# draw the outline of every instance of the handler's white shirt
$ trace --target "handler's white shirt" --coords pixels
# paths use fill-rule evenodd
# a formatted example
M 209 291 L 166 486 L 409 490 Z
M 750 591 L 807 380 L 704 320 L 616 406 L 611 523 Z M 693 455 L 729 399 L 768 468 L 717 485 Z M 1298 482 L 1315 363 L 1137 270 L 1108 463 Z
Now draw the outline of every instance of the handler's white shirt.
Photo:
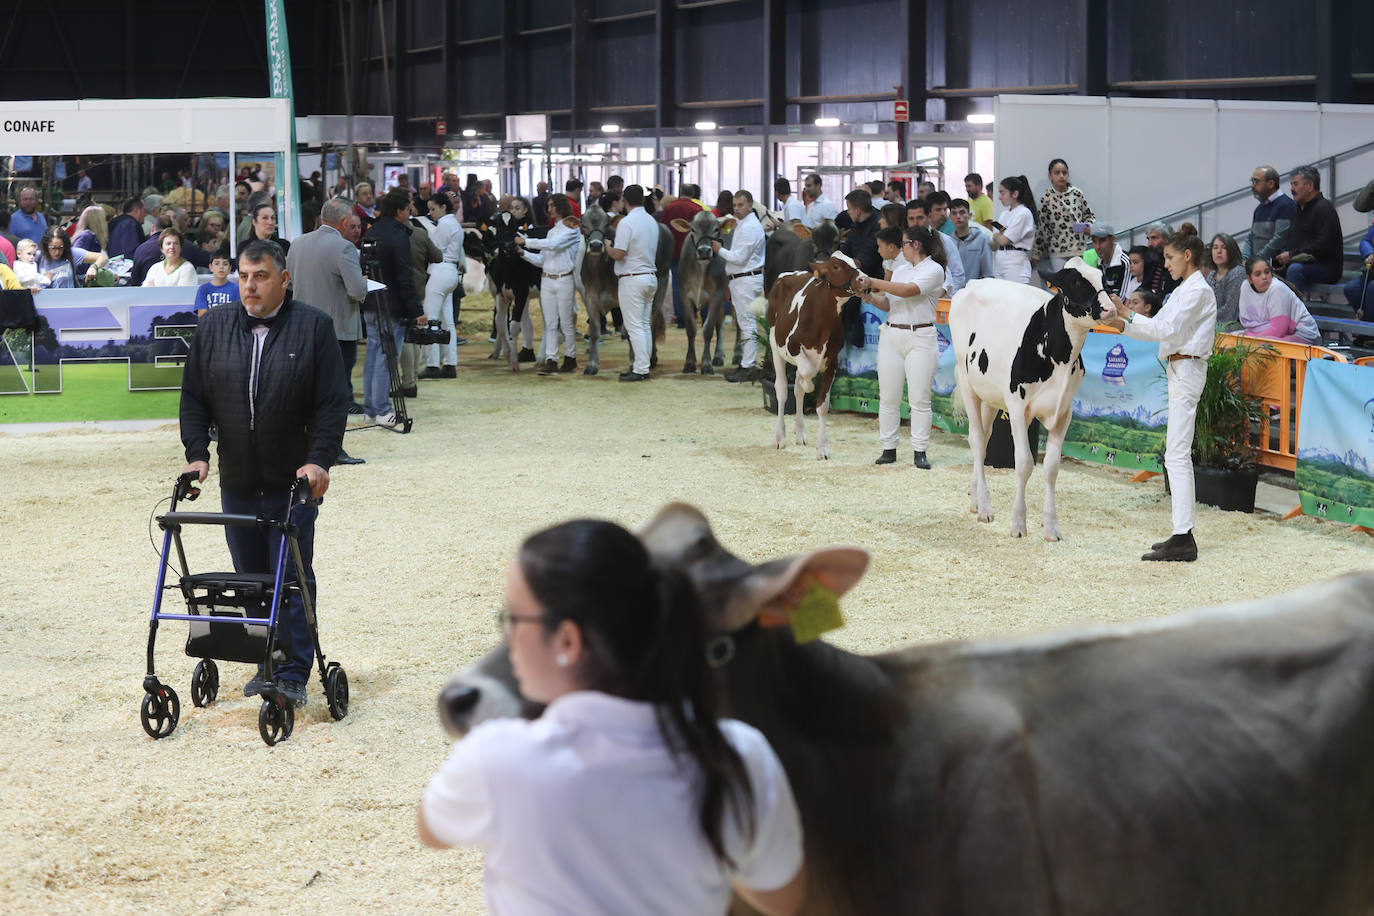
M 1035 233 L 1035 220 L 1028 208 L 1018 203 L 1015 207 L 1001 210 L 996 220 L 1006 227 L 1003 234 L 1011 245 L 1028 255 L 1034 245 Z
M 920 295 L 904 299 L 888 293 L 889 310 L 888 323 L 913 325 L 934 323 L 936 319 L 936 310 L 942 287 L 946 280 L 945 270 L 932 258 L 927 257 L 919 264 L 914 264 L 902 255 L 895 259 L 891 281 L 898 284 L 914 283 L 921 289 Z
M 571 228 L 560 221 L 550 231 L 545 239 L 527 238 L 525 248 L 521 253 L 525 260 L 541 268 L 543 272 L 554 276 L 571 273 L 574 269 L 577 252 L 577 247 L 581 240 L 580 229 Z
M 614 264 L 614 272 L 617 277 L 633 274 L 656 273 L 656 254 L 659 237 L 658 228 L 660 224 L 642 207 L 635 207 L 617 224 L 613 246 L 627 252 L 626 257 Z
M 804 203 L 794 194 L 789 196 L 783 207 L 783 217 L 784 221 L 796 221 L 804 223 L 806 218 L 806 209 Z
M 444 262 L 455 264 L 462 270 L 465 260 L 463 248 L 464 232 L 458 219 L 453 213 L 444 213 L 431 232 L 431 239 L 440 251 Z
M 1169 295 L 1155 316 L 1134 315 L 1133 320 L 1125 325 L 1125 334 L 1136 339 L 1160 342 L 1158 355 L 1161 360 L 1176 353 L 1207 358 L 1213 351 L 1217 307 L 1214 293 L 1200 270 L 1194 272 Z
M 756 215 L 751 212 L 736 223 L 729 249 L 723 246 L 719 254 L 727 265 L 727 276 L 763 268 L 765 257 L 765 233 Z
M 756 829 L 752 845 L 746 842 L 732 818 L 725 818 L 725 846 L 738 868 L 731 874 L 716 860 L 698 824 L 698 805 L 688 776 L 664 747 L 652 705 L 582 690 L 557 698 L 537 721 L 503 719 L 484 722 L 458 742 L 425 791 L 422 803 L 426 825 L 436 838 L 450 844 L 476 844 L 486 851 L 484 882 L 488 911 L 499 916 L 618 914 L 724 914 L 729 904 L 732 879 L 755 890 L 775 890 L 794 878 L 802 863 L 801 832 L 795 802 L 779 760 L 758 730 L 735 720 L 721 720 L 722 731 L 743 759 L 753 787 Z

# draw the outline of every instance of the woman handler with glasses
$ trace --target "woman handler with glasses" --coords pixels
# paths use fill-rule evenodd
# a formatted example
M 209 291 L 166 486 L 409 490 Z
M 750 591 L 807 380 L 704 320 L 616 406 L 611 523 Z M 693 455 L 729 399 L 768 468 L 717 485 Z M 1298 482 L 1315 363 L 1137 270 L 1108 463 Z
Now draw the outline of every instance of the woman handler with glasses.
M 762 913 L 793 913 L 800 905 L 804 888 L 801 833 L 796 805 L 780 762 L 759 731 L 743 723 L 718 718 L 715 687 L 706 664 L 704 620 L 693 586 L 680 573 L 654 566 L 639 540 L 617 524 L 580 519 L 539 532 L 526 540 L 506 577 L 506 609 L 500 616 L 515 677 L 524 698 L 548 705 L 538 720 L 500 719 L 483 722 L 458 742 L 423 794 L 418 816 L 420 838 L 430 846 L 477 845 L 487 854 L 484 878 L 487 907 L 492 914 L 588 913 L 609 914 L 724 914 L 733 891 Z

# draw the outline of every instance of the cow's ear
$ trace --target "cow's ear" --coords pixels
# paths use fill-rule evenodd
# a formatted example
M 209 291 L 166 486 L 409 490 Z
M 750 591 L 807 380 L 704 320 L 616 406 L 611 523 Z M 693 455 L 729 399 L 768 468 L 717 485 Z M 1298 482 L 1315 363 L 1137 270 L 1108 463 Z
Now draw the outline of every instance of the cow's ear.
M 728 217 L 720 221 L 721 232 L 728 233 L 732 232 L 736 225 L 736 220 L 732 217 Z
M 670 221 L 670 224 L 673 229 L 679 232 L 685 233 L 690 232 L 691 228 L 690 224 L 685 220 L 679 217 Z
M 614 231 L 618 225 L 621 220 L 623 219 L 623 215 L 618 215 L 609 221 L 608 228 L 613 231 Z
M 756 619 L 763 625 L 789 624 L 792 616 L 813 587 L 819 587 L 839 598 L 857 583 L 866 571 L 870 558 L 867 551 L 854 547 L 828 547 L 805 554 L 775 561 L 755 567 L 741 581 L 734 600 L 730 601 L 729 615 L 733 618 L 725 623 L 727 631 L 738 629 Z
M 566 227 L 572 229 L 576 229 L 580 227 L 580 221 L 574 217 L 570 216 L 562 219 L 562 224 Z
M 810 229 L 800 222 L 793 222 L 791 225 L 791 229 L 798 238 L 803 239 L 809 239 L 812 233 Z

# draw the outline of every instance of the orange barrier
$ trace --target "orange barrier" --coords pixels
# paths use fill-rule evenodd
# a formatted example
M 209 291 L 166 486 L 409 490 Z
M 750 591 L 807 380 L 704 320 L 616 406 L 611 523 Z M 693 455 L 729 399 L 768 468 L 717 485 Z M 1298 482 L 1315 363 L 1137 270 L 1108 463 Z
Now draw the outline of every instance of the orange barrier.
M 1358 366 L 1374 365 L 1374 356 L 1369 356 L 1367 357 L 1362 357 L 1355 360 L 1354 364 Z
M 1347 357 L 1327 348 L 1253 337 L 1240 337 L 1230 334 L 1218 334 L 1216 346 L 1234 346 L 1239 342 L 1261 343 L 1273 348 L 1273 356 L 1258 367 L 1245 370 L 1242 375 L 1242 391 L 1259 397 L 1266 410 L 1260 425 L 1257 457 L 1258 463 L 1295 473 L 1300 408 L 1302 400 L 1307 361 L 1317 359 L 1328 359 L 1339 362 L 1348 362 Z

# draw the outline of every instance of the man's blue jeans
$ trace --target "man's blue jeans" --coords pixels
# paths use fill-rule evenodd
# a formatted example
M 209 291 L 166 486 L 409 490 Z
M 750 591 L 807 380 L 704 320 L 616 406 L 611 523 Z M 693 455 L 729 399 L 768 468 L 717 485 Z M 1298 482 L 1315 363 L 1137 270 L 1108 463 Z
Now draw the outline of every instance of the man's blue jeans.
M 308 683 L 314 660 L 314 642 L 299 593 L 293 593 L 278 622 L 278 643 L 284 647 L 287 658 L 273 670 L 279 679 Z M 277 529 L 225 527 L 226 540 L 236 572 L 266 573 L 275 571 L 282 535 Z M 289 487 L 269 487 L 256 492 L 236 493 L 221 489 L 221 505 L 224 513 L 253 515 L 263 518 L 281 519 L 288 508 Z M 298 542 L 309 588 L 313 598 L 315 586 L 313 570 L 313 540 L 318 507 L 308 505 L 295 508 L 292 516 L 299 529 Z M 294 582 L 296 578 L 294 561 L 288 546 L 284 582 Z
M 366 332 L 366 350 L 364 362 L 364 413 L 374 417 L 391 413 L 390 386 L 390 374 L 378 331 L 378 323 L 375 312 L 365 314 Z M 404 326 L 393 323 L 393 328 L 397 355 L 404 343 Z
M 1316 263 L 1290 263 L 1285 274 L 1285 279 L 1301 294 L 1305 295 L 1314 284 L 1334 284 L 1340 280 L 1340 270 L 1333 271 L 1328 268 Z

